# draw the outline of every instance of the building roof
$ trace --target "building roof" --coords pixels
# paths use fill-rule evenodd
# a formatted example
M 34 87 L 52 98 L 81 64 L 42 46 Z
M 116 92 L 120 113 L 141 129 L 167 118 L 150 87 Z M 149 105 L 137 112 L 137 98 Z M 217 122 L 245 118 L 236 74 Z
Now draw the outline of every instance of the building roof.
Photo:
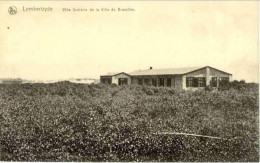
M 187 67 L 183 68 L 175 68 L 159 69 L 152 69 L 142 70 L 138 70 L 130 73 L 128 74 L 136 76 L 139 75 L 164 75 L 177 74 L 175 75 L 180 74 L 185 74 L 189 72 L 191 72 L 202 68 L 200 67 Z
M 114 73 L 110 72 L 104 75 L 101 76 L 113 76 L 119 73 L 120 72 L 112 72 Z
M 176 68 L 159 69 L 151 69 L 143 70 L 139 70 L 129 73 L 129 75 L 136 76 L 141 75 L 139 76 L 144 75 L 174 75 L 172 74 L 176 75 L 180 75 L 185 74 L 198 70 L 203 69 L 207 67 L 209 67 L 209 68 L 217 70 L 227 74 L 232 75 L 232 74 L 225 72 L 215 68 L 208 66 L 204 66 L 206 67 L 192 67 Z
M 119 72 L 115 73 L 108 73 L 105 75 L 101 75 L 104 77 L 110 77 L 115 76 L 120 74 L 124 74 L 130 76 L 130 75 L 124 72 Z
M 157 69 L 153 69 L 139 70 L 129 73 L 128 74 L 123 72 L 115 73 L 108 73 L 107 75 L 103 75 L 104 77 L 108 77 L 117 75 L 123 73 L 130 76 L 137 76 L 154 75 L 181 75 L 185 74 L 198 70 L 203 69 L 207 67 L 220 71 L 227 74 L 231 75 L 233 74 L 228 73 L 212 67 L 208 66 L 203 66 L 205 67 L 191 67 L 175 68 Z

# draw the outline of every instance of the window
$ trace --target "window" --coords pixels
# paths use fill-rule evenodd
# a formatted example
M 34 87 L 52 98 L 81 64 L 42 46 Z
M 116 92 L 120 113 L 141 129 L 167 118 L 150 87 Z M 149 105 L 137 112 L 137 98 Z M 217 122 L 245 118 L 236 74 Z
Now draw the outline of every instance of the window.
M 193 87 L 198 87 L 198 78 L 193 77 Z
M 198 78 L 192 77 L 186 77 L 186 87 L 198 87 Z M 202 83 L 203 85 L 203 82 Z
M 142 78 L 138 78 L 138 85 L 142 85 L 143 83 L 143 82 Z
M 145 78 L 144 81 L 145 84 L 148 85 L 150 84 L 149 81 L 150 83 L 149 78 Z
M 217 87 L 217 77 L 212 77 L 211 80 L 210 85 L 213 87 Z
M 105 84 L 105 81 L 107 81 L 103 78 L 101 78 L 101 83 Z
M 198 87 L 205 87 L 206 85 L 206 78 L 204 77 L 199 77 L 198 80 Z
M 167 87 L 171 87 L 171 78 L 167 78 Z
M 219 79 L 220 81 L 224 81 L 229 82 L 229 77 L 220 77 Z
M 228 82 L 229 84 L 229 77 L 220 77 L 219 80 L 219 85 L 222 86 L 227 84 Z
M 152 85 L 156 87 L 157 87 L 157 78 L 153 78 L 152 81 Z
M 112 79 L 110 78 L 102 78 L 101 81 L 101 83 L 106 84 L 111 84 L 112 83 Z
M 118 84 L 121 85 L 127 85 L 127 80 L 128 82 L 127 78 L 119 78 L 118 80 Z
M 186 87 L 193 87 L 193 77 L 187 77 L 186 80 Z
M 112 78 L 108 78 L 107 81 L 108 84 L 112 84 Z
M 164 86 L 164 78 L 159 78 L 159 86 Z

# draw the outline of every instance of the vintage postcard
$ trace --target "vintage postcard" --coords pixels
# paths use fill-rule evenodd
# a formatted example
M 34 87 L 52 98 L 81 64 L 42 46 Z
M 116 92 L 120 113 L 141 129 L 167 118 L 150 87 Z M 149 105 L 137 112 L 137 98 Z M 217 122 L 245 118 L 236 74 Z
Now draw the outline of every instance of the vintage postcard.
M 101 162 L 124 162 L 128 161 L 149 162 L 259 162 L 259 2 L 242 0 L 226 1 L 184 1 L 175 1 L 0 1 L 0 161 L 18 161 Z

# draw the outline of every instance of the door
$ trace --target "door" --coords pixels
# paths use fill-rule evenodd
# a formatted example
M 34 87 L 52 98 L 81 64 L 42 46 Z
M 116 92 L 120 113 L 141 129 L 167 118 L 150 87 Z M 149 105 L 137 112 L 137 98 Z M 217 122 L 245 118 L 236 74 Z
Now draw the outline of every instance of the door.
M 167 78 L 167 87 L 171 87 L 171 78 Z
M 162 87 L 164 86 L 164 78 L 159 78 L 159 86 Z
M 118 81 L 118 85 L 127 85 L 128 81 L 128 79 L 126 78 L 119 78 Z

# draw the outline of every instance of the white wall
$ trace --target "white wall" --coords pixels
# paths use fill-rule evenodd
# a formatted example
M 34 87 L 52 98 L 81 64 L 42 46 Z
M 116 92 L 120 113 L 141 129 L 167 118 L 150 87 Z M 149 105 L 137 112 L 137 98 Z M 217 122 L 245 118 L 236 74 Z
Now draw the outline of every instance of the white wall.
M 112 83 L 118 84 L 118 79 L 121 78 L 127 78 L 128 84 L 129 86 L 131 83 L 131 77 L 123 73 L 121 73 L 112 77 Z

